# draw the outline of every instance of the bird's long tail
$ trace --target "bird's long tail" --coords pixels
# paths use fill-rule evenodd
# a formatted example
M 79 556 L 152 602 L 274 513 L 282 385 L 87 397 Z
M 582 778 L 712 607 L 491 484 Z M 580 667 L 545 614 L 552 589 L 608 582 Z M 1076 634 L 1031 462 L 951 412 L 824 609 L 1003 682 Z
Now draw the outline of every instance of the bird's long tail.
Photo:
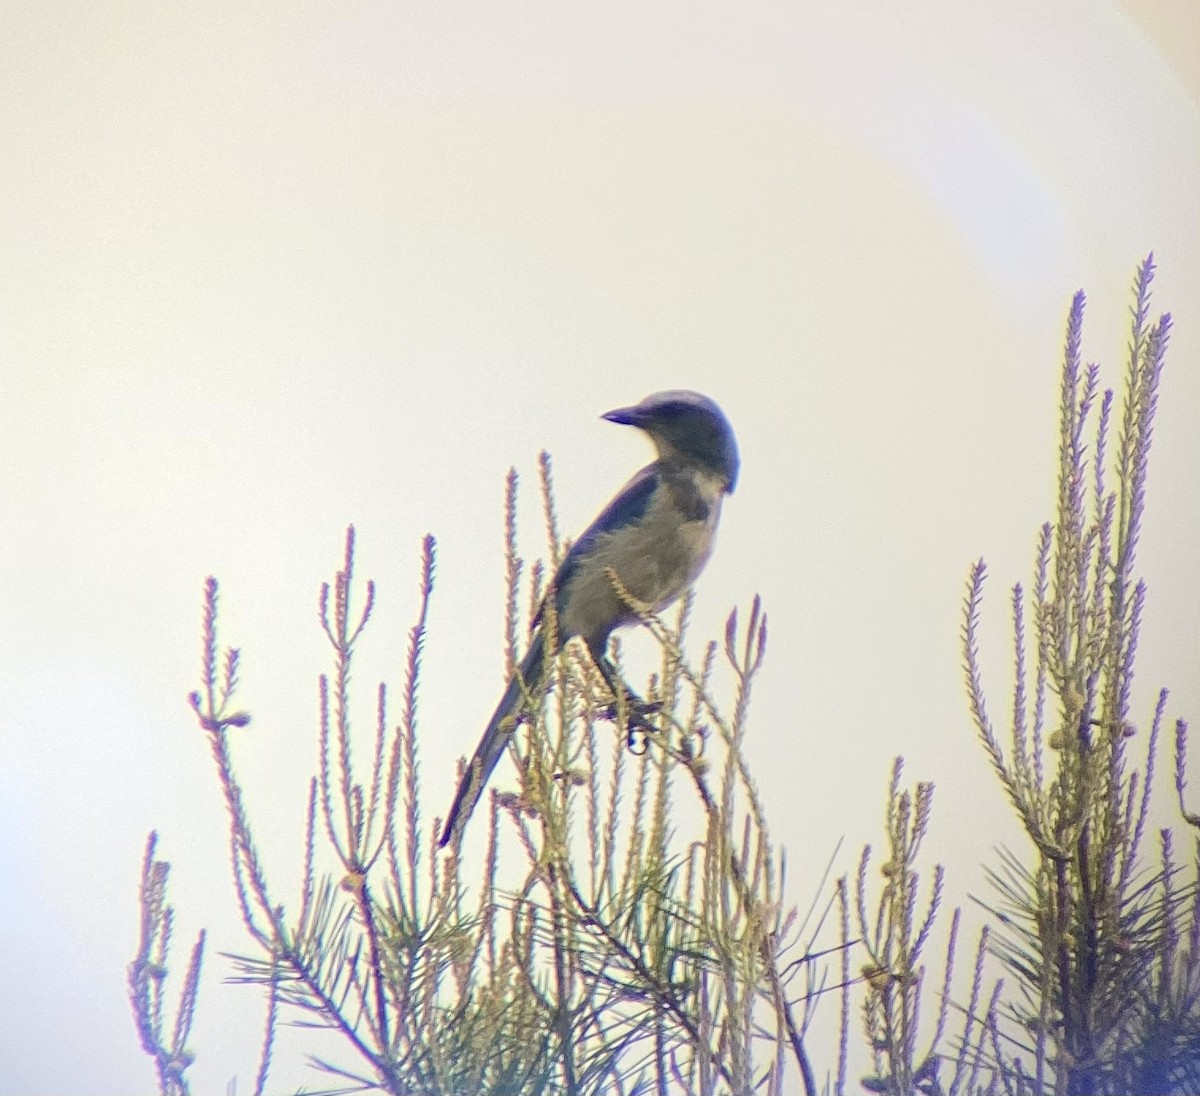
M 491 719 L 461 780 L 439 841 L 441 848 L 452 842 L 457 844 L 491 774 L 505 750 L 519 718 L 527 694 L 536 695 L 541 690 L 545 652 L 545 629 L 538 629 L 521 663 L 518 672 L 513 675 Z

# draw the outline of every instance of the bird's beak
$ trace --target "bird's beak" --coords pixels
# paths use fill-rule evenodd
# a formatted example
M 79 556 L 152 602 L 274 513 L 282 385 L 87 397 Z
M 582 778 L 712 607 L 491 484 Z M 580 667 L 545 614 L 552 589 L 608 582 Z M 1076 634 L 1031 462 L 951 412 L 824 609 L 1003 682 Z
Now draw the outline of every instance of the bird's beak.
M 632 406 L 612 410 L 605 413 L 600 417 L 604 420 L 618 424 L 639 426 L 642 422 L 642 418 L 639 407 Z

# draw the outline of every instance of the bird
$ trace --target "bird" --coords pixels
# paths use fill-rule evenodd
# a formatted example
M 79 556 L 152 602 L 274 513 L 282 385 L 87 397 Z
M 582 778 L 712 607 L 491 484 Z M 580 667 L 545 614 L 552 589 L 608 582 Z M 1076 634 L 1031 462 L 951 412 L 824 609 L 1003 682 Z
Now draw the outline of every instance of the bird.
M 741 461 L 733 429 L 720 407 L 710 398 L 687 389 L 653 393 L 634 405 L 607 411 L 601 419 L 641 429 L 655 445 L 657 459 L 636 473 L 570 548 L 547 589 L 527 652 L 510 680 L 461 779 L 438 844 L 459 846 L 467 822 L 530 700 L 542 693 L 551 657 L 572 637 L 579 637 L 615 697 L 621 695 L 616 672 L 606 653 L 612 631 L 639 621 L 638 614 L 616 590 L 609 569 L 632 598 L 658 613 L 680 597 L 696 580 L 712 552 L 724 496 L 735 491 Z M 553 603 L 553 625 L 548 624 L 547 605 Z M 643 711 L 654 710 L 632 698 Z

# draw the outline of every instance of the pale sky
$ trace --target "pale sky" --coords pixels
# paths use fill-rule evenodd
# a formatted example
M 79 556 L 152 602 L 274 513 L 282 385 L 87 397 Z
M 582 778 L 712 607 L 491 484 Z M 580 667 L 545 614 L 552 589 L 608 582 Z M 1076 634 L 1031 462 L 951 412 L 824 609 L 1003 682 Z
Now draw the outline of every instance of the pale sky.
M 929 855 L 948 864 L 948 905 L 984 891 L 982 866 L 998 841 L 1024 848 L 968 721 L 958 661 L 959 606 L 968 565 L 982 553 L 991 566 L 984 641 L 998 710 L 1009 686 L 1007 587 L 1028 577 L 1037 526 L 1051 516 L 1055 409 L 1064 314 L 1077 287 L 1089 291 L 1084 353 L 1120 384 L 1130 277 L 1150 249 L 1160 264 L 1154 306 L 1177 317 L 1161 394 L 1140 570 L 1149 583 L 1136 713 L 1144 721 L 1160 684 L 1173 688 L 1169 714 L 1200 718 L 1200 10 L 1192 0 L 978 0 L 550 3 L 50 3 L 9 5 L 0 37 L 0 510 L 5 601 L 0 646 L 0 950 L 9 1004 L 0 1031 L 0 1096 L 151 1093 L 153 1068 L 137 1047 L 123 980 L 137 938 L 136 876 L 148 829 L 172 863 L 178 965 L 200 926 L 211 934 L 190 1073 L 196 1093 L 252 1090 L 261 1006 L 217 952 L 246 950 L 229 878 L 225 812 L 205 742 L 184 699 L 197 680 L 202 580 L 221 579 L 224 639 L 244 649 L 244 702 L 255 721 L 233 745 L 265 853 L 282 880 L 299 869 L 297 827 L 315 754 L 316 675 L 328 666 L 316 616 L 317 587 L 337 568 L 346 523 L 358 526 L 360 568 L 381 590 L 358 681 L 400 683 L 424 533 L 438 536 L 438 577 L 426 650 L 421 743 L 427 812 L 445 811 L 457 756 L 471 751 L 502 685 L 501 484 L 510 465 L 521 471 L 527 549 L 539 549 L 536 454 L 553 453 L 563 532 L 576 534 L 649 453 L 644 440 L 597 417 L 663 387 L 697 388 L 723 404 L 738 434 L 744 463 L 714 557 L 698 586 L 694 651 L 758 591 L 771 615 L 767 660 L 754 700 L 748 751 L 777 841 L 789 848 L 791 900 L 805 908 L 839 837 L 838 874 L 851 871 L 863 841 L 881 841 L 882 797 L 893 755 L 937 787 Z M 295 1063 L 303 1041 L 287 1035 L 273 1092 L 321 1080 Z M 634 681 L 655 663 L 650 646 L 628 639 Z M 810 1047 L 820 1073 L 834 1066 L 833 1045 Z

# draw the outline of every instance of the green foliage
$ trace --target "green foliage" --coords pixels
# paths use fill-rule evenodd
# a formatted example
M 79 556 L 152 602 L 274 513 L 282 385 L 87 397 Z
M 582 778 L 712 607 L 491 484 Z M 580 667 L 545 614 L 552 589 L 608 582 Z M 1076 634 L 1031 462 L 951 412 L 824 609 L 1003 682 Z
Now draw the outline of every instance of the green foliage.
M 990 908 L 1000 925 L 993 949 L 1020 989 L 1006 1004 L 1028 1057 L 1003 1057 L 994 1065 L 1022 1091 L 1063 1093 L 1183 1092 L 1197 1089 L 1200 1023 L 1196 994 L 1200 957 L 1195 946 L 1200 915 L 1194 883 L 1181 884 L 1168 830 L 1162 830 L 1157 864 L 1141 852 L 1167 695 L 1162 690 L 1149 720 L 1143 769 L 1132 768 L 1128 748 L 1140 731 L 1131 718 L 1133 675 L 1147 587 L 1135 575 L 1135 557 L 1145 505 L 1149 454 L 1170 316 L 1148 322 L 1152 259 L 1138 270 L 1114 467 L 1106 466 L 1115 393 L 1105 390 L 1097 406 L 1099 366 L 1080 366 L 1084 295 L 1077 294 L 1068 317 L 1060 405 L 1057 517 L 1039 533 L 1031 600 L 1018 583 L 1012 593 L 1016 677 L 1011 716 L 1011 748 L 1004 752 L 985 704 L 976 635 L 985 568 L 981 560 L 972 570 L 963 614 L 964 665 L 972 717 L 993 766 L 1033 845 L 1031 863 L 1006 850 L 990 876 L 1000 899 Z M 1034 630 L 1027 639 L 1024 615 L 1031 602 Z M 1179 722 L 1180 756 L 1187 727 Z
M 157 834 L 151 832 L 147 842 L 139 894 L 141 928 L 137 952 L 128 969 L 128 982 L 133 1013 L 142 1048 L 154 1060 L 161 1096 L 187 1096 L 190 1090 L 185 1075 L 195 1056 L 186 1047 L 194 1017 L 206 935 L 201 932 L 193 949 L 180 995 L 174 1028 L 169 1037 L 165 1028 L 164 1006 L 165 982 L 168 975 L 168 956 L 174 918 L 173 908 L 166 904 L 166 891 L 170 870 L 169 864 L 156 858 Z
M 237 958 L 237 979 L 265 987 L 268 1011 L 256 1092 L 264 1091 L 280 1013 L 340 1032 L 357 1063 L 316 1062 L 345 1091 L 439 1094 L 496 1094 L 681 1092 L 742 1094 L 816 1089 L 802 1034 L 811 1009 L 811 963 L 791 956 L 804 928 L 783 907 L 784 861 L 770 848 L 759 799 L 742 754 L 750 692 L 765 651 L 766 618 L 756 600 L 743 630 L 730 615 L 723 650 L 733 684 L 732 717 L 723 716 L 711 694 L 719 647 L 710 643 L 699 668 L 688 664 L 682 645 L 690 600 L 670 626 L 633 601 L 613 574 L 614 587 L 658 638 L 664 656 L 648 692 L 660 706 L 652 727 L 628 721 L 628 695 L 610 696 L 583 649 L 570 644 L 557 658 L 555 685 L 513 733 L 518 792 L 492 793 L 482 878 L 469 886 L 460 848 L 436 849 L 437 822 L 424 824 L 418 766 L 418 686 L 427 612 L 434 584 L 435 542 L 424 541 L 417 623 L 411 628 L 400 721 L 389 718 L 387 688 L 378 687 L 370 736 L 357 734 L 353 665 L 375 607 L 374 585 L 358 593 L 351 528 L 338 574 L 321 592 L 321 623 L 333 654 L 330 672 L 320 678 L 319 768 L 310 785 L 299 908 L 291 914 L 276 899 L 254 838 L 231 748 L 250 717 L 235 708 L 240 653 L 218 651 L 216 580 L 206 584 L 201 688 L 190 698 L 211 748 L 228 809 L 235 890 L 253 951 Z M 510 475 L 506 502 L 509 660 L 516 664 L 522 562 L 515 552 L 516 475 Z M 554 523 L 549 463 L 543 456 L 542 483 L 552 562 L 562 554 Z M 694 801 L 690 827 L 671 804 L 681 791 Z M 541 602 L 541 567 L 535 567 L 526 604 Z M 790 987 L 806 973 L 800 995 Z

